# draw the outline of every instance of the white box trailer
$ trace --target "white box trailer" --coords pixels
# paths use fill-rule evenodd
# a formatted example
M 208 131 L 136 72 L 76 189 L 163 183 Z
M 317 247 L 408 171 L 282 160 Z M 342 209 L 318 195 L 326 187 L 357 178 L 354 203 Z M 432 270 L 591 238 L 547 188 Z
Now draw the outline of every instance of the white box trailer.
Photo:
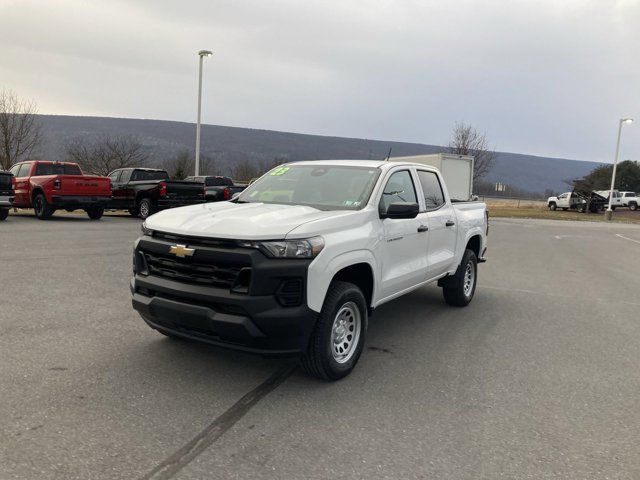
M 411 162 L 431 166 L 437 168 L 441 173 L 445 181 L 452 201 L 471 201 L 473 192 L 473 179 L 474 157 L 470 156 L 444 153 L 439 153 L 435 154 L 421 155 L 398 157 L 390 157 L 388 161 L 397 162 Z

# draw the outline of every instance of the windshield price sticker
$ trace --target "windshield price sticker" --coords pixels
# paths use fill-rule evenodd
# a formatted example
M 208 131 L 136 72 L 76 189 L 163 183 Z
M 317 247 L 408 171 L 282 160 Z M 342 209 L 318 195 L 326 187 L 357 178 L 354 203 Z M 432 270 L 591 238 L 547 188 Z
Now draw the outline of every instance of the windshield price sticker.
M 272 176 L 278 176 L 282 175 L 287 172 L 290 168 L 291 167 L 279 167 L 273 170 L 270 174 Z

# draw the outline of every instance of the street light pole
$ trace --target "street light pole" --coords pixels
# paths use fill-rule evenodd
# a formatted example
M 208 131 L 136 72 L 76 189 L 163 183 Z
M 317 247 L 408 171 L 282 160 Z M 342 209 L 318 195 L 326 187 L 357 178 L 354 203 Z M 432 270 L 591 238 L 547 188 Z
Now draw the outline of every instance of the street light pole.
M 612 205 L 613 193 L 615 186 L 615 180 L 619 155 L 620 142 L 621 138 L 622 125 L 626 123 L 632 123 L 634 119 L 630 118 L 622 118 L 619 122 L 619 126 L 618 130 L 616 146 L 613 169 L 610 192 L 609 193 L 609 201 L 607 210 L 605 214 L 606 220 L 612 220 Z
M 199 71 L 198 94 L 197 119 L 196 132 L 195 166 L 195 176 L 199 176 L 200 158 L 200 142 L 201 120 L 201 108 L 203 64 L 204 57 L 212 55 L 212 52 L 207 50 L 202 50 L 198 52 L 199 58 Z

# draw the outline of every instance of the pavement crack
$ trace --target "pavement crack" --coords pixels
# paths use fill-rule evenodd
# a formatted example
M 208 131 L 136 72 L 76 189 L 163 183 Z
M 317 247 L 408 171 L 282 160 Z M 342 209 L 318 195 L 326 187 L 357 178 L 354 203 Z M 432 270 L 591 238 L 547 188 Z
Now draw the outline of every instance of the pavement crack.
M 171 478 L 215 442 L 228 430 L 240 420 L 254 406 L 287 379 L 297 368 L 297 363 L 292 363 L 280 368 L 262 383 L 239 399 L 233 406 L 216 418 L 213 422 L 176 452 L 168 457 L 149 472 L 139 479 L 143 480 L 163 480 Z

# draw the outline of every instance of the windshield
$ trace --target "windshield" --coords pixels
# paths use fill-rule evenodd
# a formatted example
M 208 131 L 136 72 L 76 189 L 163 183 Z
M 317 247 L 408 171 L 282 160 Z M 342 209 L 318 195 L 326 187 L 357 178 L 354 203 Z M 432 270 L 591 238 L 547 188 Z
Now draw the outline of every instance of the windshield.
M 236 199 L 240 203 L 249 203 L 254 202 L 291 205 L 306 205 L 322 210 L 356 210 L 362 208 L 367 202 L 380 172 L 377 168 L 352 166 L 304 165 L 293 165 L 276 167 L 251 185 Z

